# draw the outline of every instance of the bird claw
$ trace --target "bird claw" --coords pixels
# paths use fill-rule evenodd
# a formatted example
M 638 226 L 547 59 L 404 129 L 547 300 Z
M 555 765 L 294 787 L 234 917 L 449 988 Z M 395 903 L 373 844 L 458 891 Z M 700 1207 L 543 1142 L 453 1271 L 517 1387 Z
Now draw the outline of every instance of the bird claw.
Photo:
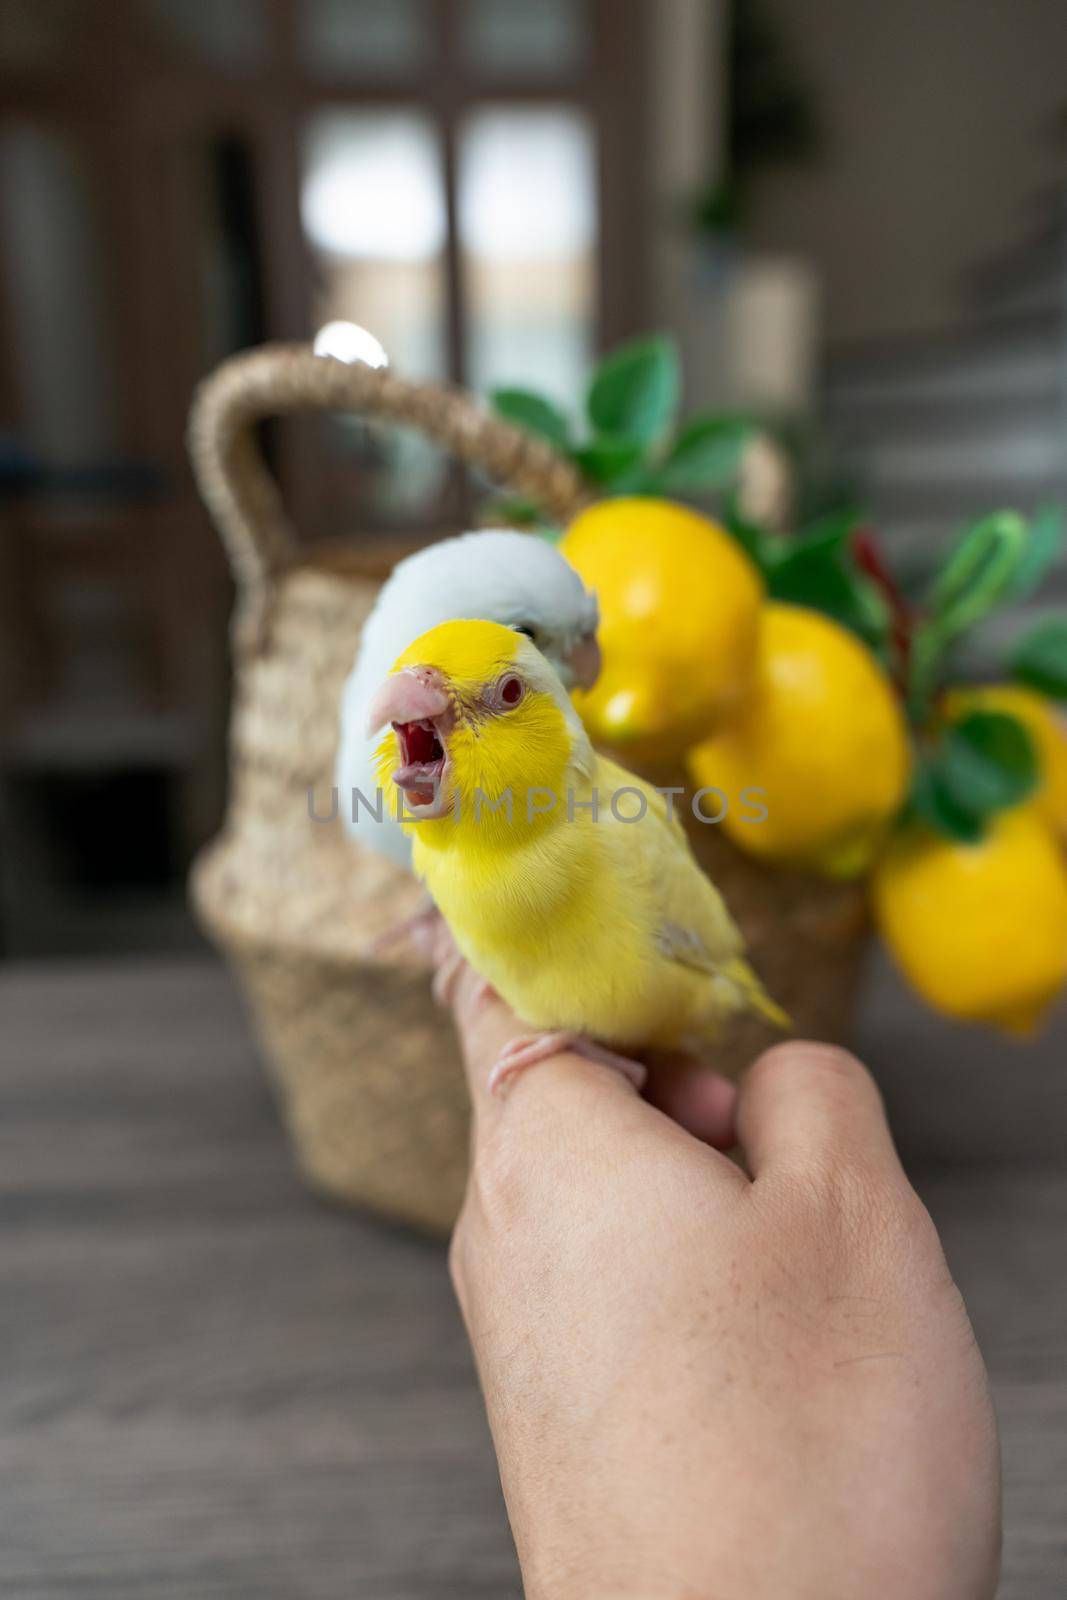
M 647 1077 L 647 1070 L 642 1064 L 612 1051 L 583 1035 L 572 1031 L 556 1031 L 519 1036 L 505 1045 L 491 1071 L 488 1080 L 489 1092 L 501 1095 L 513 1079 L 528 1068 L 552 1056 L 567 1051 L 616 1070 L 640 1091 Z

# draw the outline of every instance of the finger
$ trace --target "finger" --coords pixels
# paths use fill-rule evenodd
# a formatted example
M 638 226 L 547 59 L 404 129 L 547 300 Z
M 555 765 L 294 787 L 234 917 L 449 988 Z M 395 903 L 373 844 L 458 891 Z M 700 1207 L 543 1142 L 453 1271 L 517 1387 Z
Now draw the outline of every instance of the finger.
M 503 1097 L 489 1089 L 489 1077 L 505 1046 L 514 1039 L 531 1032 L 499 997 L 490 990 L 466 962 L 452 985 L 451 995 L 468 1081 L 476 1126 L 498 1119 L 505 1110 L 528 1104 L 529 1099 L 548 1092 L 568 1094 L 585 1098 L 591 1095 L 608 1103 L 639 1104 L 636 1090 L 619 1071 L 566 1050 L 518 1074 Z M 583 1111 L 598 1114 L 601 1107 L 586 1106 Z
M 678 1053 L 646 1055 L 651 1074 L 643 1094 L 646 1099 L 698 1139 L 718 1150 L 728 1150 L 736 1144 L 736 1111 L 738 1094 L 736 1085 L 692 1056 Z
M 829 1161 L 841 1164 L 884 1164 L 887 1170 L 902 1173 L 891 1138 L 880 1093 L 865 1066 L 847 1051 L 827 1044 L 803 1041 L 780 1043 L 757 1058 L 741 1082 L 738 1105 L 738 1132 L 750 1173 L 755 1179 L 776 1165 L 808 1166 Z

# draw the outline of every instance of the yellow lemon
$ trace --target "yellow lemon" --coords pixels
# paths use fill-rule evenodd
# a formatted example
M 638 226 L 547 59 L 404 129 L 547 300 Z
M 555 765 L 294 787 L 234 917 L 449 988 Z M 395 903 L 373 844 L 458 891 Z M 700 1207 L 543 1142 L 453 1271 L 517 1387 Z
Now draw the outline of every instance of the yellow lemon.
M 749 700 L 732 723 L 690 755 L 690 776 L 697 785 L 721 790 L 728 804 L 721 826 L 742 850 L 769 861 L 803 866 L 841 877 L 855 876 L 867 867 L 886 827 L 904 798 L 909 770 L 909 746 L 904 716 L 892 687 L 868 647 L 843 626 L 808 608 L 773 602 L 764 607 L 757 674 Z M 766 818 L 755 821 L 753 791 L 760 799 Z
M 1048 824 L 1030 808 L 1020 807 L 993 817 L 982 840 L 973 844 L 951 841 L 916 828 L 896 837 L 878 863 L 872 879 L 874 905 L 881 934 L 907 978 L 930 1004 L 953 1018 L 994 1024 L 1011 1033 L 1029 1033 L 1067 980 L 1067 867 Z
M 576 705 L 592 737 L 614 745 L 639 760 L 675 758 L 735 709 L 750 685 L 756 660 L 763 583 L 755 566 L 727 531 L 710 519 L 673 502 L 653 498 L 624 497 L 603 501 L 578 515 L 561 543 L 561 552 L 598 596 L 603 671 L 592 691 L 574 696 Z
M 1024 804 L 1034 807 L 1053 827 L 1062 838 L 1067 839 L 1067 731 L 1054 704 L 1036 691 L 1015 684 L 996 684 L 982 687 L 950 690 L 944 698 L 943 708 L 947 716 L 954 720 L 972 710 L 1000 711 L 1015 716 L 1030 734 L 1040 766 L 1040 776 L 1037 787 Z

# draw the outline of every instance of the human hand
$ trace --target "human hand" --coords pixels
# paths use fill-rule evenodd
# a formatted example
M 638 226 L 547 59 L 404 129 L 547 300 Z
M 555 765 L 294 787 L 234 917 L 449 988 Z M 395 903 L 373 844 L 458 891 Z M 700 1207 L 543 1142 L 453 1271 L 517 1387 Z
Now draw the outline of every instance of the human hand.
M 932 1223 L 899 1166 L 876 1089 L 865 1069 L 847 1053 L 820 1044 L 784 1043 L 759 1058 L 742 1084 L 736 1118 L 750 1176 L 639 1098 L 618 1072 L 574 1056 L 558 1056 L 521 1075 L 503 1101 L 485 1092 L 490 1066 L 519 1025 L 497 998 L 484 999 L 470 971 L 460 974 L 455 997 L 474 1107 L 471 1178 L 452 1246 L 452 1272 L 476 1357 L 528 1600 L 682 1600 L 977 1600 L 994 1594 L 999 1554 L 999 1452 L 984 1367 Z

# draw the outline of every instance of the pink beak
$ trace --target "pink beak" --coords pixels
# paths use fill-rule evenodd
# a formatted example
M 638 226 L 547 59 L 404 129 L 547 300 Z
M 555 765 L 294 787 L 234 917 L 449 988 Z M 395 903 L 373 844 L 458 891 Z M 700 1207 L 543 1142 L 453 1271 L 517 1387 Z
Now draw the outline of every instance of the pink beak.
M 450 698 L 444 687 L 441 674 L 431 667 L 414 666 L 393 674 L 385 681 L 373 697 L 368 713 L 366 731 L 369 738 L 389 723 L 413 723 L 441 717 L 450 707 Z
M 582 639 L 568 657 L 567 662 L 570 669 L 574 686 L 586 690 L 591 689 L 599 676 L 602 662 L 600 647 L 594 634 Z

